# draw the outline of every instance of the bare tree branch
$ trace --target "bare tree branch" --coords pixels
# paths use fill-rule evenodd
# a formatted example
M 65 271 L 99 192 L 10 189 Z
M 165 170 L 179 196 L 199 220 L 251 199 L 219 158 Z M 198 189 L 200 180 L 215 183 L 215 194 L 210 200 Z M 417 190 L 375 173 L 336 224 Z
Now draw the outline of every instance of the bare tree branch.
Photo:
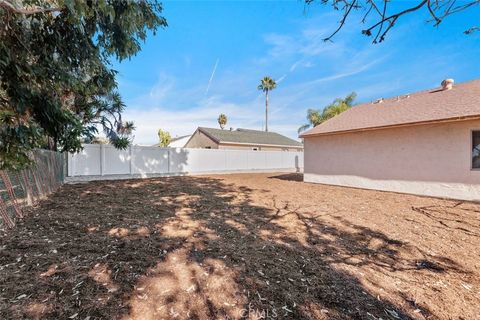
M 442 20 L 436 16 L 436 15 L 433 9 L 432 8 L 431 0 L 429 0 L 427 4 L 427 7 L 431 15 L 435 20 L 436 22 L 435 21 L 435 26 L 439 25 L 440 24 Z
M 363 9 L 361 23 L 372 24 L 367 28 L 362 30 L 363 35 L 372 36 L 375 31 L 373 43 L 383 42 L 387 34 L 395 25 L 399 18 L 415 11 L 424 10 L 428 12 L 432 19 L 426 22 L 433 22 L 433 26 L 438 26 L 445 18 L 453 14 L 463 11 L 476 5 L 480 5 L 480 0 L 464 0 L 460 1 L 454 0 L 417 0 L 416 3 L 409 5 L 408 2 L 404 2 L 405 6 L 404 10 L 397 9 L 397 12 L 389 12 L 391 7 L 392 0 L 383 0 L 383 8 L 379 8 L 375 0 L 304 0 L 307 5 L 315 2 L 319 2 L 324 5 L 332 6 L 333 10 L 343 10 L 342 17 L 338 26 L 333 33 L 323 40 L 330 41 L 345 25 L 348 19 L 351 15 L 352 9 Z M 467 35 L 479 30 L 479 27 L 474 26 L 464 32 Z M 393 7 L 398 8 L 398 6 Z
M 346 7 L 346 10 L 343 18 L 340 23 L 340 24 L 335 32 L 334 32 L 328 37 L 322 40 L 326 41 L 330 41 L 332 37 L 340 31 L 345 23 L 352 9 L 355 7 L 357 0 L 354 0 L 349 6 L 350 7 Z M 347 3 L 346 6 L 348 6 L 349 5 Z
M 390 20 L 395 20 L 399 18 L 401 16 L 406 14 L 417 10 L 424 6 L 427 2 L 429 0 L 422 0 L 418 5 L 386 17 L 383 16 L 381 20 L 369 28 L 361 32 L 365 33 L 363 34 L 371 35 L 371 31 L 377 27 L 383 24 L 385 21 Z M 385 1 L 386 5 L 387 1 Z
M 476 26 L 474 27 L 473 27 L 465 31 L 464 30 L 464 34 L 471 34 L 477 31 L 480 31 L 480 27 Z
M 376 43 L 377 43 L 377 40 L 383 28 L 383 26 L 385 22 L 385 20 L 382 20 L 378 32 L 373 42 Z M 384 1 L 384 6 L 383 10 L 381 14 L 382 17 L 385 17 L 387 8 L 388 1 Z M 392 24 L 392 22 L 390 22 L 390 25 L 388 29 L 387 30 L 391 28 Z M 385 35 L 385 34 L 386 33 L 382 34 Z
M 35 7 L 27 9 L 28 8 L 18 8 L 15 6 L 10 2 L 6 0 L 0 0 L 0 8 L 2 8 L 10 12 L 15 13 L 29 15 L 39 13 L 59 12 L 63 9 L 58 7 L 46 8 Z

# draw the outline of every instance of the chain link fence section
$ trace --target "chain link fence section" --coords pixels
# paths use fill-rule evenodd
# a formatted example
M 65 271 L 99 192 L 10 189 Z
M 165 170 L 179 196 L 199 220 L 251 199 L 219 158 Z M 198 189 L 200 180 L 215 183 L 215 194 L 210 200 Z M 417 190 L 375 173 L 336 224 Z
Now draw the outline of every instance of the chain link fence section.
M 0 228 L 13 228 L 17 219 L 23 218 L 23 208 L 34 204 L 47 196 L 59 188 L 64 183 L 64 155 L 60 153 L 47 150 L 35 150 L 32 155 L 34 162 L 32 166 L 27 169 L 16 171 L 8 171 L 0 170 Z

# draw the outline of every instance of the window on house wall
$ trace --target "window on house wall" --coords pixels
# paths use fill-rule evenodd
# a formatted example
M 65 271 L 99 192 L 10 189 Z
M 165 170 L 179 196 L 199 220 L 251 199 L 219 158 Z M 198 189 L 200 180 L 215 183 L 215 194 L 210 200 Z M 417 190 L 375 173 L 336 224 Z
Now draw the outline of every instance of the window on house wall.
M 480 131 L 473 131 L 472 134 L 472 168 L 475 169 L 480 169 Z
M 205 149 L 211 149 L 211 146 L 206 146 Z
M 257 147 L 253 147 L 252 150 L 254 151 L 258 151 L 258 148 Z

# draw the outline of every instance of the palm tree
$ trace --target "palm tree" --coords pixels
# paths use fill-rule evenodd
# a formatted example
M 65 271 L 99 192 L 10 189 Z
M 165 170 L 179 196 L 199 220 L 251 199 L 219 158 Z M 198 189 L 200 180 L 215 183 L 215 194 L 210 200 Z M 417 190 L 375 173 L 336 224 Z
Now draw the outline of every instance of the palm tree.
M 217 120 L 219 125 L 222 130 L 223 130 L 226 124 L 227 124 L 227 120 L 228 120 L 226 115 L 222 113 L 223 114 L 220 114 Z
M 335 99 L 332 103 L 326 106 L 323 110 L 315 109 L 308 109 L 307 114 L 307 119 L 309 123 L 301 126 L 298 130 L 299 133 L 311 127 L 314 127 L 328 120 L 352 107 L 354 101 L 356 97 L 356 93 L 352 92 L 343 99 L 339 98 Z
M 268 131 L 268 92 L 276 88 L 276 81 L 271 78 L 267 76 L 260 80 L 261 81 L 260 85 L 258 85 L 257 89 L 262 91 L 265 92 L 266 101 L 265 104 L 265 131 Z

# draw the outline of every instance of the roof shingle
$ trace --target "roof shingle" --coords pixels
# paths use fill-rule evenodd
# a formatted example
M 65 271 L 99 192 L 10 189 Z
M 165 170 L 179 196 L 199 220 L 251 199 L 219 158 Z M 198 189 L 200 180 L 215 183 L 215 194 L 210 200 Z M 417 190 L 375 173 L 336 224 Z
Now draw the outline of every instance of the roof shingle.
M 385 128 L 393 126 L 419 124 L 433 122 L 466 119 L 480 117 L 480 80 L 474 80 L 456 85 L 450 90 L 433 89 L 419 92 L 394 98 L 385 99 L 380 103 L 366 103 L 355 106 L 335 117 L 301 134 L 301 137 L 305 137 L 363 130 Z
M 226 130 L 202 127 L 197 128 L 219 143 L 232 143 L 251 144 L 266 145 L 287 146 L 302 147 L 303 145 L 299 142 L 274 132 L 267 132 L 263 131 L 246 129 Z

